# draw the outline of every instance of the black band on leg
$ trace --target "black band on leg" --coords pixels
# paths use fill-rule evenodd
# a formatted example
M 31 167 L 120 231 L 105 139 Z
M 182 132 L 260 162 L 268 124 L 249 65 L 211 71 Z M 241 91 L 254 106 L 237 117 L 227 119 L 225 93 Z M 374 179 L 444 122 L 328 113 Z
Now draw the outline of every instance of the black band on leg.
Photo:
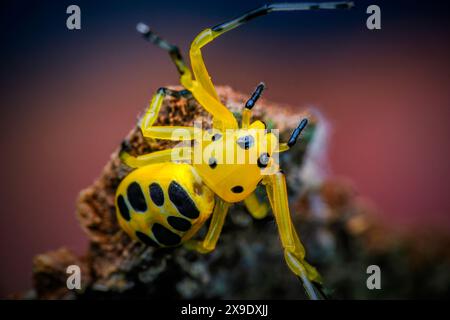
M 192 98 L 193 97 L 191 92 L 188 90 L 181 90 L 179 91 L 170 89 L 168 88 L 162 87 L 157 90 L 157 93 L 163 94 L 165 96 L 170 96 L 179 99 L 182 97 L 188 99 Z
M 260 97 L 265 87 L 264 83 L 260 83 L 257 87 L 253 93 L 251 97 L 246 103 L 245 108 L 250 110 L 251 109 L 252 109 L 257 101 Z
M 215 26 L 211 28 L 212 31 L 219 32 L 225 32 L 234 28 L 253 19 L 258 17 L 263 16 L 271 12 L 280 11 L 293 11 L 327 9 L 348 9 L 354 6 L 353 2 L 343 1 L 337 2 L 308 3 L 273 3 L 267 4 L 253 10 L 247 12 L 240 16 Z
M 287 143 L 288 146 L 291 147 L 295 144 L 299 136 L 303 130 L 306 126 L 308 122 L 309 121 L 305 118 L 306 119 L 302 119 L 300 123 L 296 129 L 293 132 Z
M 182 76 L 188 69 L 185 63 L 178 47 L 169 43 L 150 30 L 150 29 L 147 25 L 143 23 L 139 23 L 136 28 L 139 33 L 141 33 L 146 40 L 169 52 L 170 57 L 175 64 L 178 71 Z

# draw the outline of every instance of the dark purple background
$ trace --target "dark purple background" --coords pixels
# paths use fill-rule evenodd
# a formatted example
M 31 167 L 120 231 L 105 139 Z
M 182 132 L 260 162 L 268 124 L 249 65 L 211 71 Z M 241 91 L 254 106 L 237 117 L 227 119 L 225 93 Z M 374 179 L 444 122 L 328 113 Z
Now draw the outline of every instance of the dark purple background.
M 77 193 L 96 178 L 112 152 L 135 123 L 137 114 L 142 111 L 157 87 L 178 83 L 177 74 L 166 53 L 144 42 L 135 32 L 136 21 L 146 21 L 159 33 L 179 46 L 186 53 L 190 42 L 198 32 L 263 3 L 259 1 L 88 1 L 11 1 L 2 7 L 0 19 L 1 51 L 1 164 L 1 240 L 0 295 L 29 288 L 32 256 L 64 245 L 82 253 L 87 242 L 74 215 Z M 449 56 L 449 8 L 444 1 L 358 1 L 358 9 L 342 12 L 279 13 L 256 21 L 222 37 L 204 50 L 207 65 L 216 84 L 227 84 L 240 91 L 249 93 L 260 80 L 268 85 L 265 98 L 303 108 L 316 105 L 330 121 L 333 127 L 329 154 L 332 171 L 336 175 L 350 178 L 361 193 L 372 200 L 381 218 L 399 229 L 411 227 L 427 228 L 432 226 L 450 230 L 449 164 Z M 382 31 L 368 31 L 365 26 L 367 4 L 378 3 L 382 10 Z M 65 26 L 66 6 L 79 3 L 82 11 L 82 31 L 68 31 Z

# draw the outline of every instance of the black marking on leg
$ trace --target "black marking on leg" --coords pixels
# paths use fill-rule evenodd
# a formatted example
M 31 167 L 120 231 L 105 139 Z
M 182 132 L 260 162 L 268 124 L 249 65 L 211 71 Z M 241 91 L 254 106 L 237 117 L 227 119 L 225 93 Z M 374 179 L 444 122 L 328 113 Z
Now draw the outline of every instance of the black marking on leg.
M 192 94 L 190 91 L 186 90 L 184 90 L 178 91 L 163 87 L 160 87 L 157 91 L 157 93 L 162 95 L 165 96 L 170 96 L 175 98 L 178 99 L 183 98 L 181 97 L 188 99 L 192 98 Z
M 191 222 L 186 219 L 178 217 L 170 216 L 167 219 L 168 222 L 170 226 L 179 231 L 188 231 L 191 227 L 192 226 Z
M 130 141 L 126 140 L 123 140 L 121 144 L 120 152 L 129 152 L 133 149 L 132 148 Z
M 147 235 L 146 234 L 139 231 L 136 231 L 135 233 L 137 238 L 142 242 L 148 246 L 157 247 L 159 247 L 159 245 L 152 239 Z
M 169 186 L 168 192 L 170 201 L 172 202 L 180 213 L 181 214 L 189 218 L 193 219 L 198 217 L 200 213 L 194 202 L 184 188 L 175 181 L 172 181 Z
M 208 162 L 210 168 L 213 169 L 217 167 L 217 162 L 215 158 L 213 157 L 211 157 Z
M 150 30 L 149 26 L 143 23 L 139 23 L 137 26 L 137 31 L 142 34 L 145 39 L 150 42 L 158 46 L 164 50 L 168 51 L 168 52 L 178 71 L 182 75 L 186 73 L 188 69 L 185 63 L 178 47 L 174 45 L 163 39 L 152 31 Z
M 349 2 L 345 3 L 339 3 L 334 7 L 337 9 L 349 9 L 353 7 L 354 6 L 353 2 Z
M 239 23 L 247 22 L 253 19 L 267 14 L 268 12 L 269 14 L 269 6 L 267 5 L 265 5 L 261 7 L 251 11 L 246 14 L 240 19 Z
M 180 96 L 181 96 L 187 99 L 192 99 L 193 97 L 192 93 L 188 90 L 184 89 L 180 91 L 179 92 Z
M 131 205 L 135 211 L 144 212 L 147 210 L 147 206 L 144 195 L 139 184 L 137 182 L 133 182 L 128 186 L 127 190 L 127 194 L 128 200 Z
M 158 206 L 162 206 L 164 203 L 164 194 L 162 189 L 158 183 L 153 183 L 149 186 L 149 190 L 150 196 L 153 202 Z
M 181 240 L 181 237 L 176 234 L 172 232 L 162 225 L 158 223 L 154 223 L 152 229 L 152 231 L 154 235 L 158 242 L 164 245 L 169 246 L 173 246 L 179 244 Z
M 268 13 L 270 9 L 268 5 L 264 5 L 264 6 L 258 8 L 247 12 L 240 16 L 230 21 L 225 22 L 215 26 L 210 29 L 215 32 L 219 32 L 239 25 L 249 21 L 257 17 L 262 16 Z
M 131 217 L 130 216 L 129 210 L 122 195 L 119 195 L 117 199 L 117 204 L 121 215 L 125 220 L 130 221 Z
M 263 168 L 267 167 L 268 164 L 270 159 L 270 155 L 268 153 L 264 153 L 262 154 L 261 154 L 257 161 L 257 163 L 258 167 Z
M 157 93 L 157 94 L 166 95 L 168 90 L 167 88 L 162 87 L 158 88 Z
M 253 93 L 251 97 L 246 103 L 245 108 L 251 110 L 254 106 L 257 101 L 260 97 L 265 86 L 264 83 L 260 83 L 257 87 Z
M 307 125 L 308 121 L 305 117 L 304 119 L 302 119 L 300 123 L 296 129 L 293 132 L 287 143 L 288 146 L 291 147 L 295 144 L 299 136 L 304 129 Z
M 242 186 L 238 185 L 236 186 L 235 186 L 230 190 L 234 193 L 242 193 L 244 189 Z
M 321 3 L 313 4 L 309 5 L 304 3 L 272 3 L 264 5 L 258 8 L 245 13 L 242 15 L 229 21 L 222 23 L 211 28 L 212 31 L 217 32 L 225 32 L 234 28 L 253 19 L 270 13 L 276 11 L 308 10 L 325 9 L 347 9 L 353 7 L 353 2 L 333 3 L 326 3 Z

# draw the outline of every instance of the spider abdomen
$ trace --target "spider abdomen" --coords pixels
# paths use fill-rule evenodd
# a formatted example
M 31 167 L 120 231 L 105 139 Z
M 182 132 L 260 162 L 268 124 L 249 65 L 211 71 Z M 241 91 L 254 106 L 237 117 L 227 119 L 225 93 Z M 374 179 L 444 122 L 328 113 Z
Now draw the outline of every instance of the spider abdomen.
M 145 166 L 135 170 L 125 177 L 118 187 L 115 200 L 117 217 L 120 225 L 133 239 L 138 240 L 148 245 L 160 247 L 167 247 L 176 246 L 191 238 L 210 216 L 214 206 L 214 194 L 204 183 L 193 167 L 187 164 L 165 163 L 159 163 Z

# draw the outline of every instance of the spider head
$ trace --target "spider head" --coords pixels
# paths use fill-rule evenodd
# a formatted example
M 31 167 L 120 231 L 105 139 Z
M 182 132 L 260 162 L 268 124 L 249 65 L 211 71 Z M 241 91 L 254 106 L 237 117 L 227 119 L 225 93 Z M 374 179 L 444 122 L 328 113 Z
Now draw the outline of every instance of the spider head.
M 236 202 L 241 201 L 248 197 L 255 189 L 264 176 L 279 172 L 278 159 L 279 153 L 287 150 L 294 145 L 308 121 L 303 119 L 293 133 L 287 143 L 279 144 L 278 130 L 268 130 L 263 122 L 258 120 L 250 123 L 252 109 L 264 90 L 264 84 L 260 83 L 246 104 L 242 114 L 241 128 L 235 129 L 213 129 L 200 139 L 201 143 L 194 147 L 194 159 L 193 164 L 200 174 L 205 182 L 219 197 L 228 202 Z

